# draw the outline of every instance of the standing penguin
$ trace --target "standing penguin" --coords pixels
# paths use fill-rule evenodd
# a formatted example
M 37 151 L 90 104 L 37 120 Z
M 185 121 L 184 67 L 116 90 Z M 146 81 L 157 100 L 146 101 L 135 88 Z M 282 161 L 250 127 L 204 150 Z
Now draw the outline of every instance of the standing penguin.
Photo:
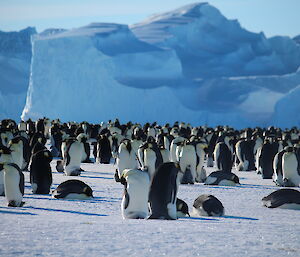
M 177 158 L 176 152 L 178 144 L 179 146 L 181 142 L 184 142 L 185 138 L 183 137 L 178 136 L 176 137 L 171 141 L 170 150 L 170 161 L 172 162 L 176 162 L 178 161 Z
M 148 205 L 148 201 L 149 189 L 150 181 L 147 172 L 137 169 L 124 169 L 122 175 L 122 179 L 124 186 L 124 194 L 122 200 L 121 206 L 122 216 L 125 219 L 142 219 L 146 218 L 149 214 Z
M 153 177 L 157 168 L 163 163 L 163 159 L 160 151 L 155 141 L 152 137 L 147 138 L 147 142 L 140 146 L 138 152 L 138 157 L 140 162 L 142 166 L 141 168 L 148 171 L 150 179 L 150 181 Z
M 190 142 L 186 140 L 180 148 L 180 151 L 177 158 L 179 161 L 180 168 L 183 173 L 183 176 L 180 175 L 182 184 L 194 184 L 196 176 L 196 171 L 197 159 L 195 146 Z
M 232 167 L 233 163 L 233 159 L 231 150 L 229 148 L 226 143 L 222 142 L 218 142 L 220 143 L 217 143 L 214 151 L 214 158 L 216 162 L 217 166 L 218 169 L 223 171 L 225 172 L 229 172 L 230 174 Z
M 214 165 L 214 163 L 213 154 L 218 137 L 217 132 L 215 131 L 208 131 L 210 132 L 206 135 L 206 139 L 208 143 L 208 147 L 207 152 L 208 152 L 207 157 L 207 167 L 213 167 Z
M 34 194 L 49 194 L 51 185 L 52 185 L 52 175 L 50 163 L 51 162 L 53 158 L 50 151 L 45 148 L 42 144 L 36 143 L 36 144 L 33 149 L 33 153 L 31 158 L 30 173 L 30 181 L 32 188 L 33 195 Z
M 240 163 L 239 164 L 237 168 L 240 171 L 249 171 L 256 170 L 255 164 L 254 151 L 255 141 L 252 140 L 248 138 L 244 139 L 242 139 L 237 142 L 236 145 L 236 154 Z
M 262 178 L 265 179 L 271 179 L 273 175 L 273 164 L 274 158 L 276 154 L 278 151 L 279 144 L 270 140 L 265 140 L 265 141 L 261 148 L 259 158 L 259 166 L 258 168 L 262 175 Z
M 276 154 L 274 158 L 273 165 L 273 179 L 274 183 L 278 186 L 283 186 L 283 177 L 282 162 L 284 153 L 288 151 L 292 151 L 294 150 L 289 148 L 291 147 L 285 147 L 284 149 Z
M 29 164 L 30 158 L 30 149 L 28 139 L 22 136 L 17 136 L 10 140 L 9 144 L 9 148 L 13 151 L 12 154 L 12 156 L 15 164 L 16 163 L 21 169 L 22 170 L 26 170 Z
M 79 134 L 76 140 L 70 140 L 66 145 L 66 149 L 64 154 L 64 171 L 66 175 L 71 176 L 79 176 L 82 170 L 81 171 L 80 165 L 83 158 L 84 150 L 84 146 L 82 141 L 80 140 L 85 137 L 81 134 Z
M 112 156 L 111 149 L 110 141 L 109 140 L 107 134 L 104 134 L 99 137 L 97 145 L 97 163 L 109 164 Z
M 117 158 L 116 160 L 118 177 L 121 178 L 122 174 L 125 169 L 136 169 L 138 168 L 137 165 L 136 155 L 132 147 L 131 142 L 130 140 L 126 139 L 124 139 L 121 143 L 119 147 L 118 152 Z
M 206 174 L 206 170 L 204 168 L 204 161 L 208 145 L 207 144 L 205 140 L 200 139 L 195 141 L 195 145 L 197 157 L 197 163 L 196 172 L 196 176 L 195 181 L 200 183 L 204 182 L 207 176 Z
M 0 164 L 0 170 L 4 168 L 4 176 L 5 196 L 8 202 L 8 206 L 13 207 L 19 207 L 23 206 L 25 202 L 22 201 L 24 193 L 24 175 L 20 169 L 16 164 L 12 163 L 2 163 L 4 164 Z
M 149 219 L 162 219 L 173 220 L 177 219 L 176 201 L 177 197 L 178 186 L 179 182 L 177 178 L 177 175 L 180 170 L 172 161 L 168 163 L 163 163 L 156 171 L 151 183 L 149 195 L 149 200 L 151 212 Z
M 300 158 L 298 154 L 296 154 L 295 149 L 291 147 L 283 154 L 282 162 L 283 180 L 283 186 L 290 187 L 299 187 L 300 185 L 300 173 L 299 166 Z

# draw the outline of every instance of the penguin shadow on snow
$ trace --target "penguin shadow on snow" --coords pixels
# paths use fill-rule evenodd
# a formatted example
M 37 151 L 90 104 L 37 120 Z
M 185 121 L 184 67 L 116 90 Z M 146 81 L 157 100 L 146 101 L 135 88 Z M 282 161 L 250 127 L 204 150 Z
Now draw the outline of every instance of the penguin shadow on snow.
M 217 221 L 219 222 L 223 220 L 224 219 L 229 219 L 242 220 L 246 220 L 257 221 L 260 219 L 248 217 L 234 216 L 229 215 L 225 215 L 223 216 L 211 218 L 201 217 L 192 216 L 190 217 L 183 217 L 179 219 L 178 218 L 179 222 L 181 219 L 187 220 L 191 220 L 208 221 Z
M 95 197 L 89 200 L 85 200 L 91 203 L 107 202 L 112 203 L 119 202 L 123 199 L 119 198 L 116 198 L 104 197 Z
M 23 212 L 22 209 L 24 208 L 14 208 L 14 210 L 10 210 L 12 209 L 8 207 L 0 207 L 0 214 L 7 214 L 22 215 L 37 215 L 37 214 L 29 212 Z M 20 212 L 16 211 L 20 209 L 21 210 Z
M 258 185 L 252 184 L 242 184 L 236 187 L 242 188 L 246 188 L 253 189 L 251 188 L 261 189 L 274 190 L 278 189 L 278 186 L 273 185 L 275 186 Z
M 109 177 L 97 176 L 90 176 L 81 174 L 80 177 L 86 178 L 99 179 L 115 179 L 113 177 Z M 110 175 L 112 175 L 111 173 Z
M 46 208 L 30 206 L 26 206 L 19 209 L 29 209 L 36 210 L 47 211 L 61 213 L 68 213 L 82 215 L 93 216 L 104 217 L 109 215 L 104 214 L 92 213 L 76 211 L 70 210 L 56 209 L 50 208 Z

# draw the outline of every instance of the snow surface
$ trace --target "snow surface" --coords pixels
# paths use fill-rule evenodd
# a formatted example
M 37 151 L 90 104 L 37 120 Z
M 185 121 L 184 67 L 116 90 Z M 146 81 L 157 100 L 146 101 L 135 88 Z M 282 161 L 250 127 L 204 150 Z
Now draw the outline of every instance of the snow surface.
M 117 117 L 123 122 L 134 120 L 141 123 L 158 121 L 162 123 L 182 120 L 195 125 L 204 124 L 212 126 L 225 124 L 238 128 L 249 126 L 266 126 L 276 123 L 283 127 L 292 124 L 297 125 L 300 119 L 288 114 L 283 121 L 273 117 L 282 117 L 276 111 L 282 111 L 276 104 L 300 84 L 300 46 L 293 40 L 287 37 L 275 37 L 268 39 L 262 34 L 252 33 L 242 28 L 237 20 L 228 20 L 214 7 L 206 3 L 196 3 L 165 13 L 154 16 L 145 21 L 131 26 L 109 23 L 95 23 L 71 30 L 51 29 L 33 37 L 33 53 L 30 82 L 25 106 L 22 115 L 22 119 L 36 119 L 44 116 L 54 119 L 59 117 L 63 122 L 68 120 L 96 122 Z
M 233 170 L 240 178 L 241 185 L 236 187 L 220 186 L 206 186 L 202 184 L 186 185 L 179 185 L 178 197 L 186 201 L 191 212 L 193 201 L 201 194 L 213 194 L 222 202 L 225 208 L 225 217 L 201 217 L 181 218 L 175 221 L 159 220 L 122 220 L 120 205 L 124 186 L 114 181 L 114 172 L 116 167 L 112 164 L 81 164 L 84 171 L 78 179 L 90 185 L 94 192 L 94 198 L 90 200 L 62 200 L 54 199 L 49 195 L 33 195 L 29 182 L 29 172 L 25 172 L 25 206 L 18 208 L 8 207 L 4 197 L 0 197 L 1 228 L 0 239 L 0 256 L 7 256 L 239 256 L 299 256 L 300 230 L 299 211 L 283 209 L 269 209 L 262 206 L 261 198 L 278 189 L 271 180 L 264 180 L 254 172 L 238 172 Z M 53 190 L 62 182 L 75 177 L 67 177 L 55 171 L 55 159 L 51 164 L 53 175 Z M 208 173 L 212 172 L 215 168 L 207 168 Z

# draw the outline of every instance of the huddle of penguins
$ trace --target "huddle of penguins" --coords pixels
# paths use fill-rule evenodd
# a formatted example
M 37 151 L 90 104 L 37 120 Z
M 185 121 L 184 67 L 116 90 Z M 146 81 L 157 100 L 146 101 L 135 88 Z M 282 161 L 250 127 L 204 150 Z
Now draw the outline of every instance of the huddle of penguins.
M 30 120 L 26 122 L 22 121 L 18 124 L 13 120 L 9 119 L 2 120 L 0 124 L 0 196 L 5 196 L 9 207 L 20 207 L 24 205 L 23 199 L 25 183 L 23 172 L 30 171 L 30 181 L 33 194 L 49 194 L 52 183 L 52 172 L 50 164 L 54 157 L 59 156 L 61 150 L 56 152 L 55 144 L 50 151 L 46 146 L 47 139 L 51 139 L 56 144 L 54 137 L 55 125 L 48 119 L 44 118 L 34 122 Z M 86 158 L 86 156 L 79 150 L 82 142 L 85 142 L 83 133 L 80 133 L 74 141 L 69 137 L 61 143 L 63 151 L 64 161 L 63 159 L 65 175 L 78 175 L 81 173 L 77 169 L 77 158 Z M 90 187 L 81 181 L 77 180 L 68 180 L 61 184 L 53 192 L 53 197 L 58 198 L 68 198 L 70 195 L 92 197 L 92 191 Z M 71 155 L 67 154 L 70 147 L 70 151 L 75 148 L 75 153 L 72 153 L 72 160 L 68 159 Z M 79 159 L 78 168 L 84 159 Z M 75 147 L 70 146 L 74 143 Z M 63 150 L 64 146 L 67 150 Z
M 33 194 L 49 194 L 52 183 L 52 173 L 50 163 L 54 157 L 59 158 L 55 169 L 67 176 L 79 176 L 83 171 L 80 166 L 83 162 L 92 163 L 90 156 L 91 148 L 96 163 L 109 164 L 113 158 L 116 166 L 115 180 L 124 185 L 124 193 L 121 205 L 123 219 L 174 219 L 190 215 L 187 203 L 176 197 L 180 184 L 186 184 L 203 183 L 207 185 L 232 186 L 239 185 L 239 177 L 231 171 L 234 165 L 240 171 L 255 171 L 265 179 L 273 179 L 274 183 L 281 187 L 299 187 L 300 181 L 300 167 L 299 163 L 300 153 L 300 131 L 296 128 L 283 130 L 272 127 L 265 129 L 258 128 L 238 130 L 225 126 L 210 128 L 205 126 L 193 127 L 189 124 L 176 122 L 171 126 L 167 124 L 161 126 L 156 123 L 147 123 L 143 125 L 128 123 L 122 124 L 117 120 L 99 124 L 90 124 L 86 122 L 78 123 L 73 122 L 63 123 L 58 120 L 51 121 L 46 118 L 35 121 L 22 121 L 18 124 L 10 119 L 2 120 L 0 128 L 0 195 L 5 196 L 9 206 L 18 207 L 23 205 L 24 185 L 24 172 L 29 171 L 32 190 Z M 93 191 L 88 185 L 78 179 L 69 179 L 62 183 L 52 192 L 52 196 L 56 198 L 83 199 L 93 197 Z M 291 188 L 277 190 L 262 199 L 264 206 L 273 208 L 291 205 L 295 208 L 300 208 L 300 191 Z M 214 195 L 199 195 L 193 203 L 193 214 L 203 216 L 224 216 L 224 206 Z M 207 177 L 204 165 L 218 168 Z M 51 148 L 47 150 L 46 143 L 50 139 Z
M 124 194 L 121 207 L 123 218 L 176 219 L 183 216 L 189 215 L 188 206 L 183 200 L 177 198 L 179 184 L 185 184 L 204 183 L 204 185 L 234 186 L 239 184 L 239 177 L 231 171 L 234 164 L 239 171 L 257 171 L 265 179 L 273 179 L 277 186 L 299 187 L 300 167 L 298 169 L 297 148 L 300 134 L 296 128 L 284 131 L 271 127 L 267 129 L 247 129 L 240 131 L 227 127 L 218 127 L 214 129 L 205 127 L 194 127 L 184 123 L 175 123 L 172 127 L 168 124 L 161 127 L 155 123 L 151 124 L 147 123 L 142 127 L 135 124 L 131 138 L 126 137 L 120 142 L 116 159 L 117 169 L 115 175 L 116 181 L 124 184 Z M 193 202 L 193 214 L 204 216 L 224 216 L 224 206 L 214 195 L 201 195 Z M 264 206 L 271 208 L 287 205 L 300 208 L 299 191 L 292 189 L 279 190 L 263 199 Z M 218 169 L 207 176 L 204 166 L 205 158 L 207 167 L 214 167 L 214 162 Z

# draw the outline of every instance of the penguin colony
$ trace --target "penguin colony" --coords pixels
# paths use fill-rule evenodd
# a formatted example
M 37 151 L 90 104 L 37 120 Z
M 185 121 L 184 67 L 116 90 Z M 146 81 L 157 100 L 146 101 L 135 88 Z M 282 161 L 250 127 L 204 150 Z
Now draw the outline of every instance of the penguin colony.
M 203 185 L 232 186 L 239 185 L 239 177 L 231 171 L 235 165 L 236 170 L 257 172 L 264 179 L 272 179 L 279 187 L 300 187 L 300 131 L 296 128 L 282 130 L 274 127 L 237 130 L 226 126 L 211 128 L 205 126 L 193 127 L 189 124 L 176 122 L 172 125 L 168 124 L 161 126 L 156 123 L 136 124 L 131 123 L 121 124 L 118 119 L 99 124 L 79 123 L 72 122 L 64 123 L 45 118 L 34 121 L 22 121 L 18 124 L 10 119 L 2 120 L 0 125 L 0 196 L 5 197 L 9 207 L 23 207 L 24 183 L 24 172 L 30 172 L 30 181 L 33 194 L 49 194 L 52 183 L 52 174 L 50 163 L 53 158 L 57 158 L 56 170 L 66 176 L 66 181 L 60 184 L 52 193 L 52 198 L 87 199 L 93 197 L 93 189 L 78 179 L 70 179 L 82 174 L 81 163 L 98 163 L 107 164 L 113 162 L 116 168 L 115 181 L 124 185 L 124 192 L 121 204 L 121 211 L 123 219 L 162 219 L 173 220 L 190 215 L 187 203 L 176 197 L 181 184 L 205 183 Z M 283 207 L 300 208 L 300 192 L 296 189 L 280 189 L 262 199 L 263 205 L 269 208 Z M 193 206 L 193 215 L 204 216 L 224 216 L 224 206 L 215 196 L 202 194 L 196 197 Z M 217 168 L 208 177 L 204 166 Z M 50 149 L 46 147 L 46 140 L 50 141 Z

